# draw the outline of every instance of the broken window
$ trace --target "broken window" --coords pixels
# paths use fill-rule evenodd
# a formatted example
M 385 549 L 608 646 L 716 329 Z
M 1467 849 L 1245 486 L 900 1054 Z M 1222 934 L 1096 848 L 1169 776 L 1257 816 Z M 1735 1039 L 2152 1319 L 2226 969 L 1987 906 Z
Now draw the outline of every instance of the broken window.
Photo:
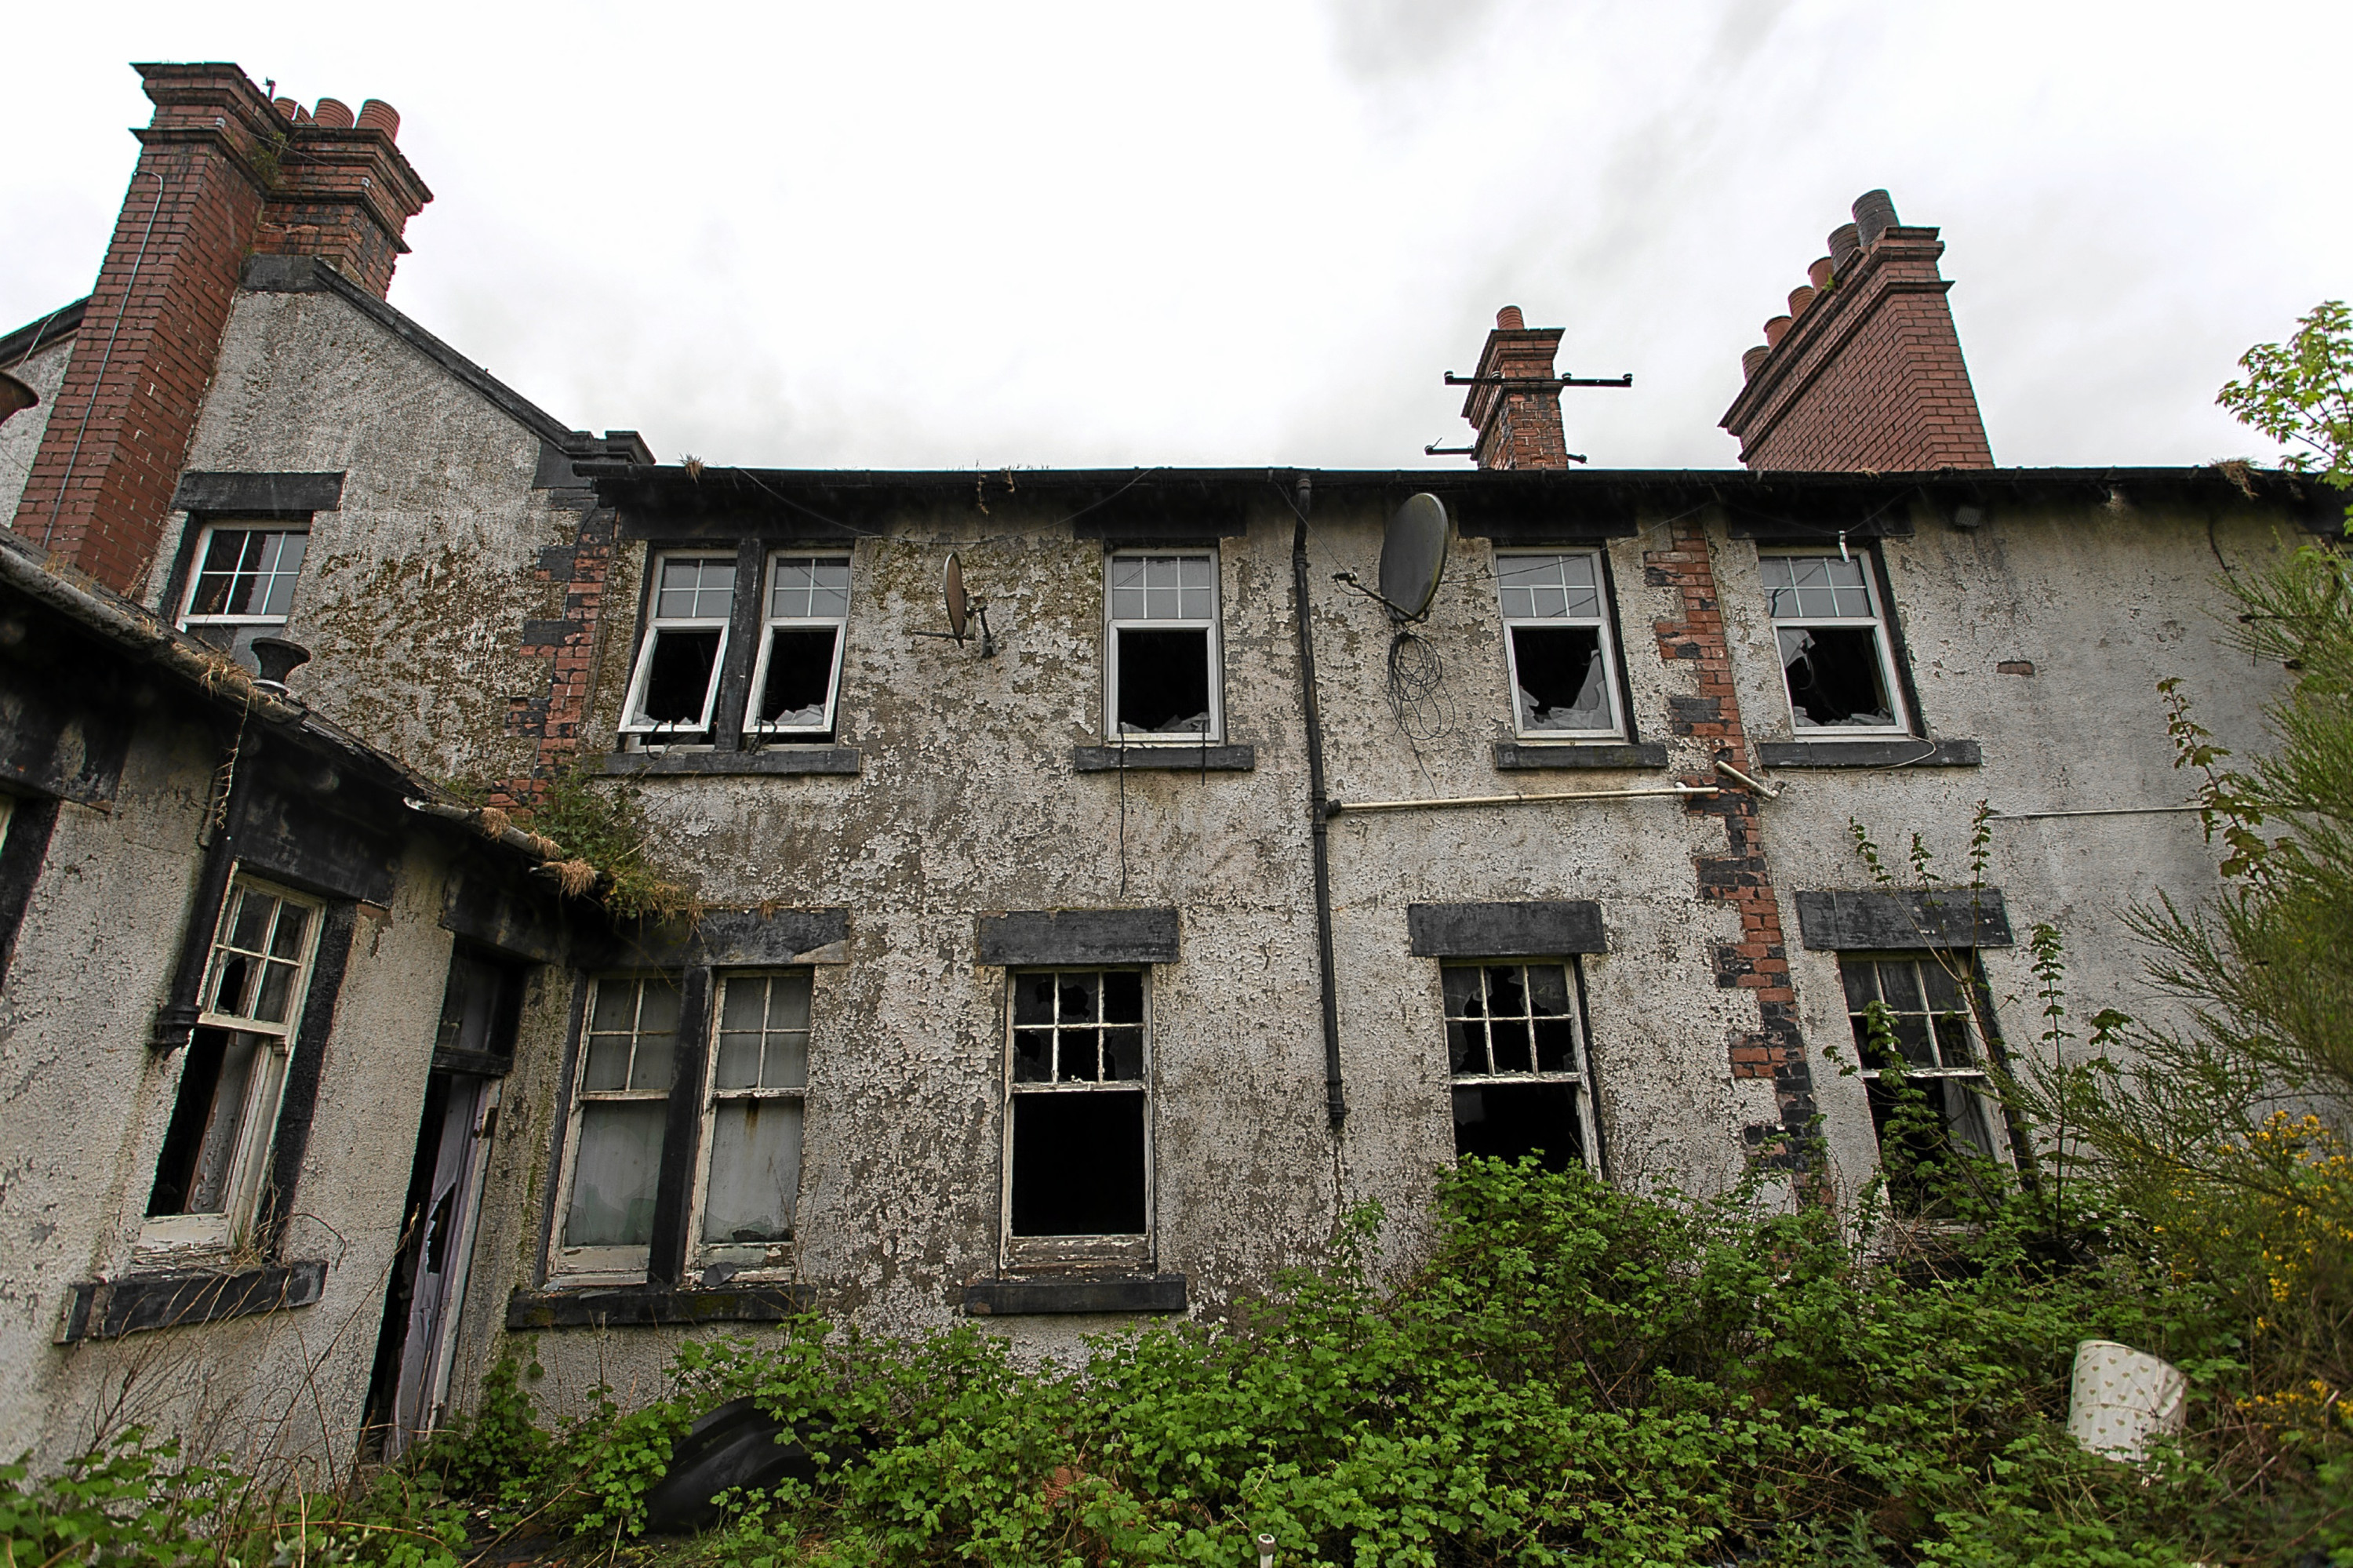
M 722 1267 L 730 1273 L 787 1266 L 799 1183 L 812 991 L 811 970 L 797 969 L 771 973 L 732 973 L 721 977 L 719 1011 L 708 1076 L 697 1199 L 697 1268 Z
M 255 638 L 277 635 L 284 627 L 307 547 L 308 531 L 281 524 L 252 525 L 217 523 L 206 525 L 193 558 L 195 564 L 180 620 L 180 629 L 253 666 L 249 647 Z
M 1549 1171 L 1588 1162 L 1589 1107 L 1583 1104 L 1583 1053 L 1571 972 L 1564 963 L 1446 964 L 1441 970 L 1457 1157 L 1476 1156 L 1514 1160 L 1532 1155 Z
M 752 703 L 745 729 L 782 739 L 821 740 L 832 735 L 849 601 L 849 561 L 846 556 L 772 556 L 765 627 L 751 684 Z
M 734 556 L 675 554 L 655 557 L 654 584 L 645 637 L 627 694 L 621 729 L 649 741 L 705 738 L 710 730 L 732 610 L 735 572 Z
M 1957 1184 L 1968 1181 L 1968 1162 L 1996 1157 L 1984 1054 L 1971 1002 L 1978 985 L 1973 955 L 1960 950 L 1918 954 L 1839 956 L 1851 1023 L 1892 1200 L 1899 1213 L 1931 1214 L 1944 1211 Z M 1884 1033 L 1873 1031 L 1874 1011 Z
M 1763 556 L 1760 564 L 1795 725 L 1800 730 L 1827 727 L 1859 732 L 1903 732 L 1886 631 L 1863 556 Z
M 265 1176 L 280 1098 L 322 921 L 322 906 L 314 901 L 238 874 L 224 901 L 199 997 L 199 1018 L 183 1058 L 180 1083 L 146 1209 L 145 1244 L 227 1246 L 242 1242 L 251 1223 Z
M 574 1086 L 555 1270 L 576 1283 L 643 1279 L 648 1265 L 680 1020 L 681 989 L 676 977 L 611 975 L 596 980 Z
M 1011 976 L 1008 1085 L 1008 1234 L 1014 1237 L 1141 1237 L 1148 1229 L 1147 1040 L 1145 974 L 1135 969 L 1017 970 Z
M 1108 677 L 1111 732 L 1124 744 L 1177 740 L 1197 743 L 1216 738 L 1221 732 L 1217 558 L 1215 554 L 1116 554 L 1109 559 Z
M 1625 733 L 1614 681 L 1616 657 L 1599 551 L 1498 554 L 1495 564 L 1518 736 L 1539 739 L 1620 739 Z

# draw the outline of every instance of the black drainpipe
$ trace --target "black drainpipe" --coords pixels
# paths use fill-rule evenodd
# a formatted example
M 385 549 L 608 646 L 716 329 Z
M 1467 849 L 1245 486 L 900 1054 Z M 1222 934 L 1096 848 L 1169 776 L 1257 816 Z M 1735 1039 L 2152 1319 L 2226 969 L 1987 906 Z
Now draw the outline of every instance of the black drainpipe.
M 1342 1075 L 1329 870 L 1328 833 L 1329 804 L 1327 800 L 1310 612 L 1307 516 L 1312 501 L 1312 478 L 1303 473 L 1297 480 L 1292 502 L 1295 518 L 1293 555 L 1295 623 L 1301 668 L 1312 812 L 1311 835 L 1328 1116 L 1335 1130 L 1347 1116 Z

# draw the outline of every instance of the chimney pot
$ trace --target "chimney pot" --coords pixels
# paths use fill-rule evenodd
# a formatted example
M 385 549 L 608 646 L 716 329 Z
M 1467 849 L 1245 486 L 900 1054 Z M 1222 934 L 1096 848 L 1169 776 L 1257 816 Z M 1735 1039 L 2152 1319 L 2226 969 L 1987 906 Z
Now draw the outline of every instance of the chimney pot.
M 1862 244 L 1866 248 L 1876 245 L 1886 230 L 1898 223 L 1896 210 L 1887 191 L 1883 188 L 1870 191 L 1858 197 L 1852 205 L 1852 211 L 1857 224 Z
M 259 678 L 256 683 L 264 689 L 284 694 L 288 677 L 294 669 L 310 661 L 311 655 L 306 648 L 285 639 L 266 636 L 255 638 L 249 645 L 259 666 Z
M 1513 331 L 1525 330 L 1525 319 L 1521 308 L 1515 305 L 1507 305 L 1498 312 L 1496 319 L 1497 329 Z
M 1824 256 L 1812 263 L 1808 270 L 1809 281 L 1817 291 L 1828 288 L 1833 278 L 1835 270 L 1832 259 Z
M 1862 249 L 1862 243 L 1857 226 L 1851 223 L 1841 226 L 1832 231 L 1828 239 L 1834 277 L 1843 277 L 1849 274 Z
M 1771 355 L 1771 348 L 1764 344 L 1751 347 L 1743 354 L 1741 361 L 1745 381 L 1753 377 L 1764 362 Z
M 380 131 L 389 139 L 396 139 L 400 118 L 396 111 L 381 100 L 369 99 L 363 103 L 356 121 L 359 129 Z
M 1793 319 L 1803 314 L 1815 299 L 1816 290 L 1810 286 L 1801 285 L 1788 296 L 1789 314 Z
M 1764 325 L 1764 332 L 1768 348 L 1777 346 L 1788 331 L 1793 319 L 1786 314 L 1769 319 Z
M 348 129 L 353 124 L 353 111 L 347 105 L 333 98 L 323 98 L 319 101 L 313 112 L 316 123 L 331 129 Z
M 280 116 L 290 121 L 297 121 L 302 117 L 302 111 L 298 102 L 290 97 L 281 96 L 272 101 L 272 106 Z

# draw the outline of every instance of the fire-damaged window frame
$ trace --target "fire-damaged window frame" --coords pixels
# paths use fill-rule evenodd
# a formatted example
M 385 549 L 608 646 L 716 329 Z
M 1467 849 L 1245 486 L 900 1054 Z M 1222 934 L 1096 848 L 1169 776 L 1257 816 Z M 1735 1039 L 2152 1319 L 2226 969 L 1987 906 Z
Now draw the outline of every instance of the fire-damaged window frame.
M 309 1001 L 329 916 L 329 901 L 240 868 L 234 870 L 216 916 L 205 966 L 195 1035 L 182 1053 L 164 1137 L 158 1150 L 144 1216 L 133 1252 L 142 1256 L 178 1259 L 196 1254 L 225 1255 L 249 1246 L 268 1181 L 288 1077 L 297 1049 L 320 1047 L 304 1036 Z M 229 1152 L 225 1200 L 217 1211 L 192 1212 L 184 1206 L 156 1213 L 165 1180 L 164 1162 L 181 1150 L 174 1141 L 194 1109 L 185 1100 L 194 1086 L 189 1075 L 207 1033 L 257 1037 L 241 1091 L 235 1146 Z M 251 987 L 257 994 L 271 966 L 292 968 L 277 1021 L 219 1010 L 216 1004 L 234 962 L 259 959 Z M 275 900 L 262 949 L 233 946 L 233 926 L 256 895 Z M 306 911 L 295 954 L 275 952 L 277 927 L 290 906 Z M 220 1107 L 216 1097 L 195 1128 L 196 1148 L 189 1152 L 193 1172 Z
M 1439 965 L 1449 1074 L 1448 1081 L 1457 1159 L 1482 1153 L 1510 1160 L 1538 1153 L 1535 1146 L 1505 1151 L 1465 1148 L 1464 1096 L 1480 1094 L 1482 1118 L 1489 1107 L 1485 1094 L 1565 1088 L 1569 1094 L 1568 1122 L 1577 1144 L 1572 1151 L 1544 1150 L 1541 1162 L 1546 1170 L 1564 1170 L 1576 1163 L 1599 1173 L 1599 1133 L 1595 1121 L 1588 1070 L 1584 980 L 1575 954 L 1556 958 L 1449 959 Z M 1526 1025 L 1529 1066 L 1523 1068 L 1495 1068 L 1495 1023 Z M 1565 1065 L 1548 1070 L 1542 1065 L 1541 1025 L 1556 1020 L 1569 1032 Z M 1493 1010 L 1498 973 L 1515 970 L 1523 1006 L 1516 1012 L 1500 1013 Z M 1558 975 L 1558 1012 L 1539 1012 L 1532 980 L 1535 974 Z M 1470 1061 L 1469 1022 L 1485 1022 L 1487 1070 L 1478 1070 Z M 1476 981 L 1480 1005 L 1476 1011 L 1460 1010 L 1465 976 Z
M 1917 736 L 1919 719 L 1897 641 L 1884 565 L 1876 538 L 1845 546 L 1761 546 L 1758 556 L 1766 610 L 1793 736 L 1805 742 L 1880 741 Z M 1874 656 L 1871 671 L 1886 703 L 1890 722 L 1883 725 L 1823 725 L 1804 720 L 1789 673 L 1790 658 L 1781 649 L 1785 631 L 1808 632 L 1818 630 L 1864 630 L 1869 636 Z M 1820 561 L 1832 570 L 1853 573 L 1854 583 L 1828 583 L 1835 611 L 1841 588 L 1861 588 L 1865 599 L 1864 614 L 1808 614 L 1799 609 L 1795 599 L 1805 584 L 1777 585 L 1767 579 L 1772 562 Z M 1781 594 L 1793 595 L 1788 615 L 1781 612 Z
M 807 1125 L 809 1043 L 813 1030 L 815 969 L 806 965 L 718 970 L 712 980 L 713 1019 L 703 1072 L 692 1199 L 688 1217 L 689 1271 L 756 1280 L 790 1277 Z M 755 1123 L 766 1108 L 789 1130 L 789 1173 L 778 1170 L 784 1202 L 782 1229 L 763 1238 L 709 1237 L 712 1177 L 719 1165 L 722 1119 L 740 1108 L 747 1122 Z M 754 1082 L 727 1082 L 731 1040 L 754 1036 Z M 756 1029 L 733 1008 L 737 987 L 761 986 L 761 1017 Z M 778 987 L 789 988 L 786 1023 L 776 1023 Z M 781 1068 L 770 1057 L 780 1049 L 786 1053 Z M 797 1002 L 797 1023 L 790 1004 Z
M 1103 577 L 1104 670 L 1103 716 L 1105 744 L 1117 748 L 1175 747 L 1199 748 L 1221 744 L 1224 736 L 1222 609 L 1222 551 L 1214 546 L 1120 548 L 1106 550 Z M 1204 730 L 1157 731 L 1124 729 L 1122 723 L 1124 656 L 1131 634 L 1153 635 L 1197 630 L 1202 632 L 1207 726 Z M 1179 572 L 1178 584 L 1166 587 L 1150 582 L 1151 565 L 1173 562 Z M 1177 616 L 1152 616 L 1154 592 L 1176 593 Z M 1120 615 L 1123 594 L 1145 594 L 1144 615 Z M 1187 586 L 1182 579 L 1186 563 L 1206 563 L 1207 584 Z M 1207 592 L 1207 613 L 1203 617 L 1184 613 L 1190 595 Z M 1121 583 L 1123 568 L 1139 563 L 1146 575 L 1135 583 Z
M 1541 747 L 1628 743 L 1635 739 L 1626 693 L 1613 583 L 1607 551 L 1592 546 L 1566 545 L 1549 547 L 1499 547 L 1493 552 L 1498 612 L 1502 629 L 1514 735 L 1522 742 Z M 1589 729 L 1567 729 L 1533 725 L 1522 699 L 1529 692 L 1521 675 L 1519 632 L 1550 632 L 1590 629 L 1597 634 L 1596 660 L 1599 662 L 1607 724 Z M 1560 566 L 1561 579 L 1557 584 L 1507 583 L 1508 563 L 1554 562 Z M 1564 597 L 1559 615 L 1538 613 L 1534 596 L 1543 588 L 1556 588 Z M 1590 614 L 1573 614 L 1567 599 L 1579 585 L 1590 588 L 1594 602 Z M 1592 579 L 1588 586 L 1568 583 L 1568 562 L 1585 561 Z M 1516 616 L 1511 613 L 1515 591 L 1531 594 L 1530 615 Z
M 712 744 L 729 660 L 736 606 L 743 587 L 738 552 L 707 546 L 657 549 L 649 552 L 639 635 L 623 701 L 619 732 L 643 747 L 678 744 L 702 746 Z M 658 652 L 665 635 L 697 636 L 705 634 L 716 635 L 701 705 L 693 722 L 652 719 L 644 709 Z M 671 567 L 691 562 L 699 566 L 723 565 L 727 574 L 723 602 L 715 615 L 702 613 L 706 596 L 723 591 L 707 587 L 700 574 L 688 593 L 688 614 L 664 614 L 663 602 L 667 590 L 664 580 Z

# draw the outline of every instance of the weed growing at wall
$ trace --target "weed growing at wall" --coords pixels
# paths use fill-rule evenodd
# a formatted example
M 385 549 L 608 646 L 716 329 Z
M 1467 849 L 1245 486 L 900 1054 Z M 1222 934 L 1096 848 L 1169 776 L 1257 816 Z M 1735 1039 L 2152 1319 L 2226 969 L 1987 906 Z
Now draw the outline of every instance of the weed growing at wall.
M 645 821 L 638 788 L 628 783 L 594 784 L 569 769 L 555 774 L 537 805 L 519 817 L 524 826 L 560 845 L 569 861 L 554 868 L 562 872 L 566 864 L 582 869 L 578 885 L 567 884 L 566 892 L 585 893 L 592 886 L 615 915 L 622 918 L 667 918 L 693 913 L 695 900 L 686 888 L 662 875 L 645 853 L 653 832 Z

